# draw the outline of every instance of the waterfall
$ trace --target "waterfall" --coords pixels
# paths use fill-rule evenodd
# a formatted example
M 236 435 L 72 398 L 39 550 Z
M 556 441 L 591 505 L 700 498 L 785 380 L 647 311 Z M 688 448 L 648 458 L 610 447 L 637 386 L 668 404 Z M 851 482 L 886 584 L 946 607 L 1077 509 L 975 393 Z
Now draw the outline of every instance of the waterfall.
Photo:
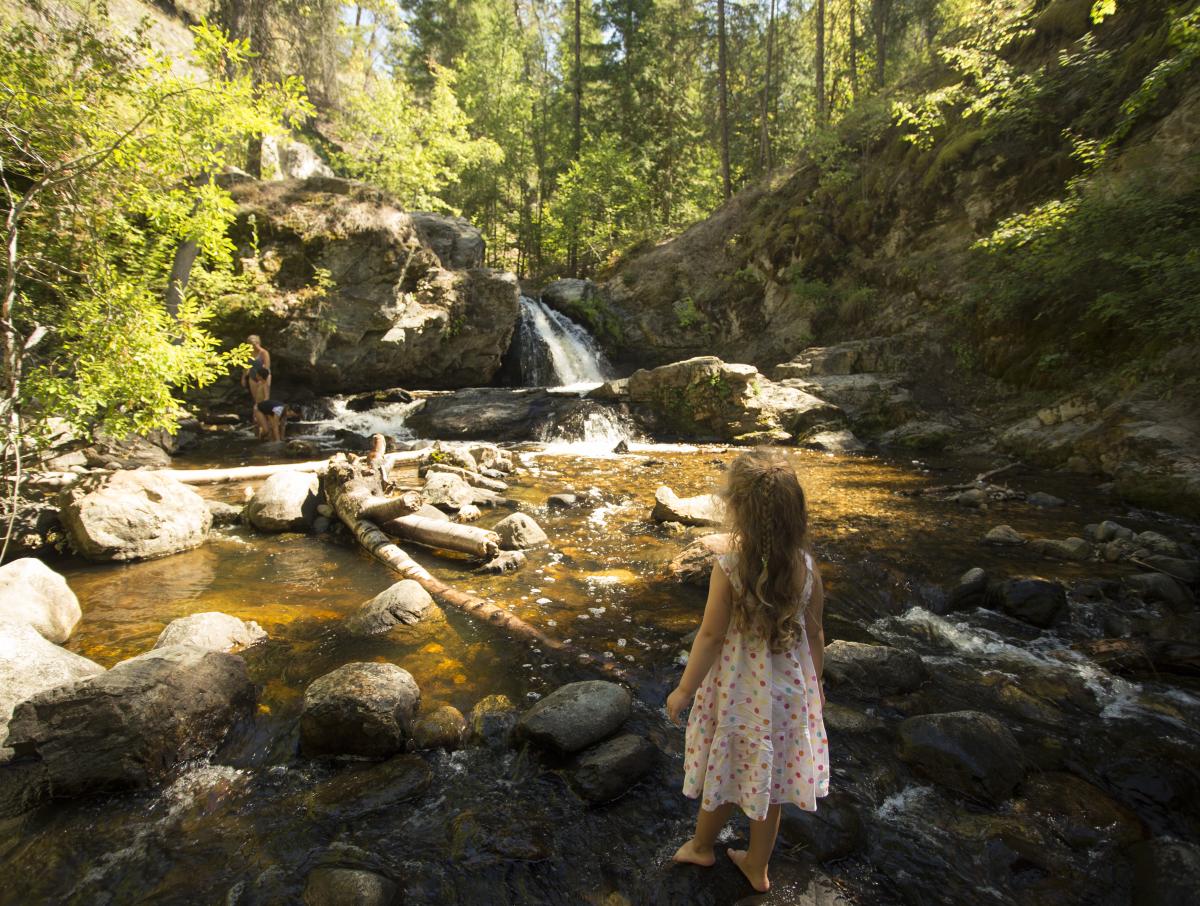
M 541 302 L 528 297 L 522 297 L 518 335 L 518 347 L 522 381 L 525 386 L 563 386 L 570 387 L 599 384 L 607 378 L 609 369 L 595 341 L 587 331 L 564 315 Z

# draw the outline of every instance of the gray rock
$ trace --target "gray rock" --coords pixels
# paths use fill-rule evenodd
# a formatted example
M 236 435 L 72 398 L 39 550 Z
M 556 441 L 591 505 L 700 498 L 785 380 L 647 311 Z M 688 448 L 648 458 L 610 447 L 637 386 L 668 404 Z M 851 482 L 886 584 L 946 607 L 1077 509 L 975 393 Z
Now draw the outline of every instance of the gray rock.
M 314 535 L 322 535 L 327 533 L 331 530 L 333 523 L 330 519 L 324 516 L 317 516 L 312 523 L 311 530 Z
M 993 528 L 986 533 L 983 540 L 987 543 L 999 545 L 1017 545 L 1024 544 L 1026 540 L 1024 536 L 1008 525 L 1000 525 Z
M 479 566 L 477 571 L 482 573 L 499 574 L 518 570 L 526 564 L 527 560 L 526 554 L 522 551 L 506 550 Z
M 906 423 L 883 434 L 880 438 L 880 443 L 884 446 L 922 452 L 929 452 L 944 449 L 953 440 L 958 430 L 947 424 L 931 420 L 914 420 Z
M 518 718 L 515 706 L 505 695 L 490 695 L 477 702 L 471 712 L 469 724 L 469 737 L 472 742 L 495 750 L 505 748 L 509 743 Z
M 1164 573 L 1188 585 L 1195 585 L 1200 582 L 1200 561 L 1169 557 L 1157 554 L 1151 554 L 1140 558 L 1146 565 Z
M 571 784 L 583 798 L 594 803 L 607 802 L 620 796 L 652 769 L 657 761 L 658 749 L 649 740 L 634 734 L 624 734 L 603 742 L 581 753 L 570 772 Z
M 725 507 L 723 501 L 716 495 L 700 495 L 688 498 L 680 498 L 670 487 L 662 486 L 655 493 L 655 505 L 650 516 L 656 522 L 677 522 L 685 525 L 702 526 L 712 526 L 719 525 L 725 520 Z
M 382 762 L 364 764 L 360 761 L 340 770 L 331 777 L 313 786 L 305 786 L 297 797 L 297 811 L 319 817 L 332 817 L 344 822 L 369 813 L 395 809 L 399 805 L 417 798 L 429 788 L 433 776 L 430 767 L 421 757 L 409 754 L 397 756 Z
M 988 504 L 989 500 L 987 493 L 983 489 L 971 488 L 958 494 L 955 499 L 960 505 L 973 508 L 983 508 Z
M 1126 577 L 1124 581 L 1127 586 L 1149 601 L 1161 601 L 1177 609 L 1191 607 L 1195 602 L 1195 597 L 1192 591 L 1168 576 L 1158 573 L 1145 573 Z
M 547 506 L 552 509 L 569 509 L 575 507 L 578 503 L 578 499 L 577 495 L 569 493 L 558 493 L 547 498 Z
M 313 681 L 306 690 L 300 722 L 301 750 L 308 755 L 359 755 L 373 757 L 385 757 L 402 751 L 420 700 L 420 690 L 410 673 L 394 664 L 378 663 L 349 663 Z
M 1065 501 L 1061 498 L 1042 492 L 1035 492 L 1030 494 L 1026 498 L 1026 502 L 1031 505 L 1043 508 L 1055 508 L 1065 506 Z
M 452 751 L 460 748 L 466 736 L 468 727 L 465 717 L 458 709 L 448 705 L 440 705 L 415 721 L 412 727 L 412 743 L 417 750 L 441 749 Z
M 444 268 L 448 270 L 466 270 L 482 267 L 485 249 L 484 240 L 479 230 L 463 218 L 428 212 L 415 212 L 408 215 L 423 243 L 434 251 Z
M 691 543 L 679 554 L 670 561 L 667 568 L 670 575 L 676 581 L 702 588 L 707 588 L 711 577 L 712 570 L 716 562 L 718 547 L 724 548 L 728 536 L 723 534 L 715 534 L 705 536 Z
M 316 474 L 292 471 L 284 471 L 270 476 L 257 490 L 246 508 L 246 518 L 255 528 L 265 532 L 306 532 L 315 517 L 318 504 L 319 480 Z
M 353 635 L 366 636 L 384 633 L 399 625 L 412 625 L 426 617 L 435 603 L 428 592 L 415 580 L 405 579 L 394 584 L 367 602 L 346 621 L 346 629 Z
M 15 706 L 41 692 L 74 682 L 104 672 L 101 666 L 81 656 L 68 651 L 49 641 L 27 623 L 0 622 L 0 751 L 2 753 L 9 719 Z
M 261 160 L 260 165 L 264 178 L 275 180 L 306 179 L 314 176 L 333 177 L 335 173 L 310 145 L 289 136 L 266 135 L 262 138 Z
M 1133 540 L 1141 548 L 1146 548 L 1158 554 L 1168 557 L 1180 557 L 1182 552 L 1178 544 L 1174 541 L 1159 533 L 1151 531 L 1147 531 L 1137 534 Z
M 1093 547 L 1082 538 L 1073 537 L 1061 540 L 1055 539 L 1034 539 L 1030 541 L 1028 546 L 1030 550 L 1050 559 L 1073 561 L 1084 561 L 1090 559 L 1093 553 Z
M 422 494 L 430 505 L 456 512 L 465 506 L 474 503 L 476 491 L 460 476 L 449 473 L 434 473 L 427 476 Z
M 11 561 L 0 568 L 0 621 L 29 625 L 51 642 L 62 643 L 68 639 L 82 615 L 78 600 L 64 578 L 36 558 L 19 558 Z
M 545 697 L 522 715 L 517 725 L 517 733 L 539 745 L 567 754 L 579 751 L 613 734 L 631 714 L 632 699 L 627 689 L 615 683 L 599 680 L 589 680 L 566 684 Z
M 820 863 L 848 857 L 862 848 L 865 839 L 864 828 L 856 807 L 844 792 L 835 791 L 820 801 L 817 811 L 809 812 L 790 804 L 784 804 L 781 815 L 780 834 L 788 844 L 801 847 Z
M 207 500 L 207 505 L 212 515 L 213 526 L 229 527 L 239 524 L 242 519 L 243 507 L 217 500 Z
M 168 777 L 179 763 L 208 753 L 222 741 L 233 722 L 252 716 L 257 696 L 241 656 L 201 649 L 191 646 L 176 646 L 154 650 L 121 663 L 106 672 L 40 693 L 16 706 L 9 727 L 9 743 L 17 758 L 41 761 L 52 796 L 70 796 L 93 792 L 148 787 Z
M 886 728 L 885 722 L 861 710 L 841 705 L 831 701 L 827 701 L 823 713 L 824 720 L 826 727 L 840 733 L 853 734 L 864 734 L 882 730 Z
M 203 612 L 175 619 L 165 627 L 154 645 L 155 650 L 175 645 L 191 645 L 211 651 L 231 651 L 247 648 L 267 638 L 267 634 L 255 621 L 247 621 L 219 612 Z
M 866 449 L 865 445 L 848 429 L 818 431 L 804 437 L 802 445 L 807 448 L 833 453 L 854 453 L 861 452 Z
M 390 906 L 398 901 L 399 888 L 393 881 L 376 873 L 359 869 L 330 867 L 320 867 L 312 870 L 307 878 L 303 896 L 305 906 Z
M 921 715 L 907 719 L 900 724 L 900 757 L 917 768 L 935 782 L 969 797 L 997 803 L 1007 798 L 1025 774 L 1020 747 L 1006 727 L 990 715 L 974 711 L 959 711 L 948 713 Z
M 523 513 L 514 513 L 497 523 L 492 529 L 500 536 L 502 548 L 506 550 L 525 550 L 543 546 L 549 542 L 549 538 L 542 528 L 529 516 Z
M 1166 838 L 1159 838 L 1134 844 L 1128 851 L 1134 874 L 1133 906 L 1194 906 L 1200 886 L 1200 847 L 1194 843 Z
M 874 645 L 838 640 L 827 646 L 825 652 L 825 674 L 829 682 L 836 688 L 862 696 L 872 697 L 913 691 L 927 679 L 928 671 L 920 657 L 916 653 L 882 645 Z
M 1001 581 L 990 586 L 987 595 L 988 605 L 1024 621 L 1043 628 L 1049 627 L 1066 607 L 1066 593 L 1064 588 L 1057 583 L 1037 578 L 1026 578 Z
M 1102 553 L 1105 560 L 1109 562 L 1117 562 L 1131 557 L 1137 549 L 1135 545 L 1132 541 L 1115 539 L 1104 544 L 1102 549 Z
M 85 479 L 63 492 L 59 499 L 60 517 L 75 550 L 91 561 L 121 561 L 159 557 L 196 547 L 206 540 L 212 525 L 212 515 L 204 499 L 187 485 L 153 471 L 121 471 L 105 476 Z
M 1101 543 L 1117 540 L 1132 541 L 1135 533 L 1130 529 L 1110 520 L 1106 520 L 1096 525 L 1095 537 L 1090 540 Z

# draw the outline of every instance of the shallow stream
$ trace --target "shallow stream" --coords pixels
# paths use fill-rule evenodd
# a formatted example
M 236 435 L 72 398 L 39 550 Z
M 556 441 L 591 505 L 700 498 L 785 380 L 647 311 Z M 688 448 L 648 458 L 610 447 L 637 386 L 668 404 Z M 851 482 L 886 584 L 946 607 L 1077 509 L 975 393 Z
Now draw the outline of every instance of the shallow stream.
M 466 713 L 484 695 L 505 694 L 520 707 L 586 673 L 448 610 L 445 618 L 366 641 L 341 632 L 342 620 L 396 578 L 343 537 L 265 536 L 246 528 L 219 529 L 205 547 L 165 559 L 122 566 L 61 565 L 85 612 L 67 647 L 108 666 L 149 649 L 166 622 L 189 613 L 217 610 L 259 622 L 271 638 L 244 655 L 263 692 L 253 726 L 238 728 L 211 763 L 192 765 L 166 790 L 55 804 L 0 825 L 1 903 L 299 903 L 308 870 L 325 862 L 371 867 L 401 882 L 407 903 L 733 903 L 751 892 L 726 864 L 706 874 L 665 861 L 687 832 L 694 808 L 679 794 L 681 733 L 662 720 L 661 701 L 677 675 L 685 636 L 698 626 L 704 593 L 667 580 L 665 564 L 705 528 L 676 533 L 648 520 L 655 488 L 666 483 L 683 496 L 712 490 L 737 451 L 721 447 L 638 447 L 626 457 L 582 455 L 568 447 L 524 446 L 510 496 L 545 528 L 552 542 L 516 573 L 486 577 L 431 553 L 416 556 L 442 580 L 499 601 L 540 629 L 624 666 L 638 703 L 631 724 L 667 753 L 657 770 L 616 804 L 587 808 L 550 765 L 523 751 L 422 755 L 434 771 L 433 785 L 413 802 L 398 802 L 366 769 L 307 762 L 296 755 L 297 721 L 307 683 L 349 660 L 390 660 L 411 672 L 421 687 L 423 710 L 448 702 Z M 1127 903 L 1133 874 L 1120 852 L 1134 839 L 1165 835 L 1198 839 L 1200 684 L 1180 677 L 1115 678 L 1073 651 L 1071 643 L 1104 636 L 1120 604 L 1086 590 L 1132 571 L 1122 564 L 1055 562 L 979 543 L 984 531 L 1003 522 L 1032 537 L 1065 538 L 1106 517 L 1195 544 L 1196 527 L 1113 506 L 1087 480 L 1023 473 L 1008 480 L 1013 489 L 1054 492 L 1069 504 L 1045 510 L 1015 500 L 980 511 L 904 492 L 968 479 L 987 465 L 961 461 L 933 464 L 789 451 L 809 495 L 813 535 L 826 581 L 828 640 L 875 641 L 917 651 L 934 673 L 931 683 L 909 695 L 865 702 L 830 688 L 834 790 L 864 826 L 854 854 L 819 867 L 805 852 L 780 852 L 771 903 L 794 903 L 820 879 L 848 903 Z M 1075 773 L 1132 816 L 1080 843 L 1024 789 L 997 810 L 961 801 L 897 761 L 893 727 L 905 715 L 966 708 L 993 712 L 1011 727 L 1030 761 L 1029 772 Z M 939 616 L 947 590 L 974 565 L 1000 576 L 1045 575 L 1073 588 L 1070 620 L 1052 633 L 982 610 Z M 215 452 L 199 452 L 178 466 L 233 465 L 262 454 L 228 441 Z M 245 488 L 225 484 L 202 493 L 241 502 Z M 549 494 L 578 494 L 578 507 L 548 509 Z M 351 778 L 338 796 L 322 794 L 340 773 Z M 484 527 L 507 513 L 484 513 Z

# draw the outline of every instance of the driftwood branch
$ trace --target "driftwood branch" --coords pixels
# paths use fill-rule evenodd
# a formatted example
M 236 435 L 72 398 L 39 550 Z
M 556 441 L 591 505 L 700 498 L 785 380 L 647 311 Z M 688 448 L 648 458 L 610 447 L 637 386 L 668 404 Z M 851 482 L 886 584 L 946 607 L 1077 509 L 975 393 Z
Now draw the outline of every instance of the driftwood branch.
M 386 522 L 381 525 L 382 530 L 389 534 L 430 547 L 465 553 L 477 558 L 490 560 L 499 553 L 500 537 L 494 532 L 476 527 L 418 515 L 406 515 Z

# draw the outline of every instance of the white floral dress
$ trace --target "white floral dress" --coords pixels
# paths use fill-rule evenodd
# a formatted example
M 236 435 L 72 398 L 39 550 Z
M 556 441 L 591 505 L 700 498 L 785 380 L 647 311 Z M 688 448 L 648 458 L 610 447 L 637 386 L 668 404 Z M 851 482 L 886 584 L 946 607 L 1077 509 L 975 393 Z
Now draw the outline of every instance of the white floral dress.
M 690 798 L 701 798 L 703 809 L 711 811 L 726 803 L 736 803 L 750 819 L 763 820 L 771 804 L 792 803 L 807 811 L 816 811 L 816 800 L 829 794 L 829 757 L 818 682 L 805 629 L 791 650 L 772 654 L 764 641 L 740 633 L 731 624 L 719 655 L 696 694 L 687 726 L 683 793 Z M 718 564 L 730 578 L 734 596 L 742 591 L 735 572 L 736 551 L 718 557 Z M 807 606 L 813 590 L 813 559 L 805 552 L 808 570 L 801 607 Z

